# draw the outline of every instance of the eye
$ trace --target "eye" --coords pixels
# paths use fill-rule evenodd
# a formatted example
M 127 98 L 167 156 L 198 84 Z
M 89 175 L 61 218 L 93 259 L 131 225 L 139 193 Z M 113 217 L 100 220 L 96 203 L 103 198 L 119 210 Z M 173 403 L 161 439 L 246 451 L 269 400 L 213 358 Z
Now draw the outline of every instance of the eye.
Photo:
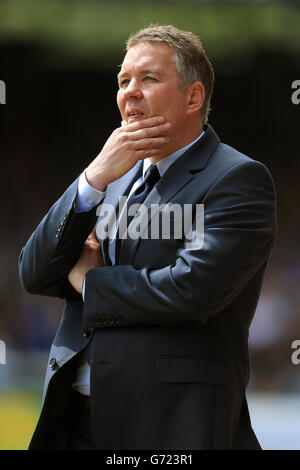
M 127 85 L 130 81 L 129 79 L 122 79 L 119 83 L 119 87 L 123 87 Z
M 146 81 L 157 81 L 157 79 L 153 77 L 149 76 L 145 76 L 144 79 Z

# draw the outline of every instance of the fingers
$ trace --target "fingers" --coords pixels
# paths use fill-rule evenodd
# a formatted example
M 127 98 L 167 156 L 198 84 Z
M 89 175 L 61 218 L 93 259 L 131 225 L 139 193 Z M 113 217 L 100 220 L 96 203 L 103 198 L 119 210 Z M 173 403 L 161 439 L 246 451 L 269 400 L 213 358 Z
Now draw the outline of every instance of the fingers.
M 165 120 L 165 118 L 161 116 L 156 116 L 128 124 L 124 121 L 122 121 L 122 129 L 129 133 L 131 140 L 137 140 L 149 137 L 164 136 L 169 129 L 171 128 L 171 124 Z
M 89 235 L 86 240 L 84 244 L 84 248 L 89 249 L 87 248 L 95 249 L 99 249 L 100 247 L 99 243 L 96 236 L 95 230 L 93 230 Z
M 126 121 L 122 121 L 122 127 L 126 127 L 126 131 L 131 132 L 137 131 L 137 130 L 150 127 L 157 126 L 165 122 L 165 118 L 162 116 L 157 116 L 149 118 L 148 118 L 130 123 L 131 124 L 127 124 Z
M 143 128 L 130 133 L 130 136 L 131 140 L 139 140 L 147 138 L 151 138 L 155 137 L 166 136 L 167 132 L 170 130 L 171 126 L 172 125 L 168 122 L 163 123 L 163 124 L 156 126 Z
M 168 136 L 164 136 L 160 137 L 157 137 L 141 139 L 134 142 L 134 149 L 137 150 L 146 150 L 152 148 L 159 148 L 163 145 L 169 142 L 170 140 Z
M 97 244 L 98 242 L 98 241 L 94 233 L 92 231 L 88 237 L 87 237 L 86 241 L 91 243 L 91 244 L 96 242 Z
M 130 170 L 136 163 L 139 160 L 156 156 L 162 157 L 167 148 L 166 144 L 170 141 L 169 132 L 171 125 L 164 117 L 160 116 L 153 117 L 129 123 L 123 120 L 120 127 L 114 130 L 99 154 L 86 170 L 86 176 L 91 186 L 101 191 L 109 184 L 122 176 Z M 91 243 L 91 238 L 89 238 L 87 243 Z
M 88 237 L 88 239 L 94 240 L 98 242 L 96 235 L 95 229 L 94 228 Z
M 123 120 L 121 124 L 121 128 L 115 130 L 114 134 L 117 139 L 119 139 L 119 143 L 123 146 L 123 155 L 128 152 L 137 159 L 142 159 L 153 156 L 158 156 L 161 152 L 161 148 L 170 141 L 170 139 L 167 134 L 172 125 L 164 120 L 166 119 L 161 116 L 157 116 L 128 124 Z

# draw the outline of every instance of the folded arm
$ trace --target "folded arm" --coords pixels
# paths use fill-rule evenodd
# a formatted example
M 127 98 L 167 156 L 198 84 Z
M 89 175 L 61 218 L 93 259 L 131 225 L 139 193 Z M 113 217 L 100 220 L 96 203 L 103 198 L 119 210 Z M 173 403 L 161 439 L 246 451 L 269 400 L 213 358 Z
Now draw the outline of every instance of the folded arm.
M 27 291 L 34 294 L 65 298 L 71 287 L 68 278 L 69 273 L 77 261 L 81 253 L 84 243 L 96 224 L 97 219 L 96 206 L 89 211 L 81 212 L 77 212 L 74 206 L 76 199 L 78 187 L 78 178 L 51 208 L 33 233 L 21 252 L 19 262 L 19 272 L 22 284 Z

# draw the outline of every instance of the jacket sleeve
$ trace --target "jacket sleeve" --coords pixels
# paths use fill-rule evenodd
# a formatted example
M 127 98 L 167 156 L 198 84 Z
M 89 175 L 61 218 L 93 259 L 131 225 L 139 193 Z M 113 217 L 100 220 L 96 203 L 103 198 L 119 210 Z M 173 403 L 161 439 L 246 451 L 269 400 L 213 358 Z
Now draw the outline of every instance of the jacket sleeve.
M 53 206 L 45 216 L 22 249 L 19 260 L 19 275 L 24 288 L 30 293 L 64 298 L 70 292 L 76 295 L 74 290 L 68 281 L 67 275 L 76 262 L 81 252 L 83 244 L 95 225 L 97 218 L 95 208 L 87 212 L 75 212 L 74 207 L 77 192 L 78 182 L 77 178 L 73 183 Z
M 204 322 L 224 309 L 238 296 L 257 271 L 267 262 L 273 245 L 276 229 L 276 211 L 274 185 L 271 177 L 265 166 L 258 162 L 250 161 L 237 164 L 231 168 L 216 181 L 200 203 L 204 203 L 204 243 L 201 249 L 189 249 L 186 242 L 176 255 L 176 263 L 159 269 L 152 269 L 148 266 L 138 270 L 130 265 L 108 266 L 94 269 L 88 272 L 86 278 L 84 313 L 85 326 L 90 328 L 106 326 L 169 324 L 189 321 Z

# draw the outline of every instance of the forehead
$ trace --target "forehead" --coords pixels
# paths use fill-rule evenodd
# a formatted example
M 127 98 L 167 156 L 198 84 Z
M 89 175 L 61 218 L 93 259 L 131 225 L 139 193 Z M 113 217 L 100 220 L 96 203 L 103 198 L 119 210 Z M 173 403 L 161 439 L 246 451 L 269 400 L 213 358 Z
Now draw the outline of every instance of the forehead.
M 173 59 L 175 51 L 172 47 L 164 43 L 145 43 L 147 42 L 135 45 L 128 50 L 121 66 L 121 73 L 129 73 L 133 70 L 156 70 L 160 72 L 171 71 L 176 72 L 175 63 Z

